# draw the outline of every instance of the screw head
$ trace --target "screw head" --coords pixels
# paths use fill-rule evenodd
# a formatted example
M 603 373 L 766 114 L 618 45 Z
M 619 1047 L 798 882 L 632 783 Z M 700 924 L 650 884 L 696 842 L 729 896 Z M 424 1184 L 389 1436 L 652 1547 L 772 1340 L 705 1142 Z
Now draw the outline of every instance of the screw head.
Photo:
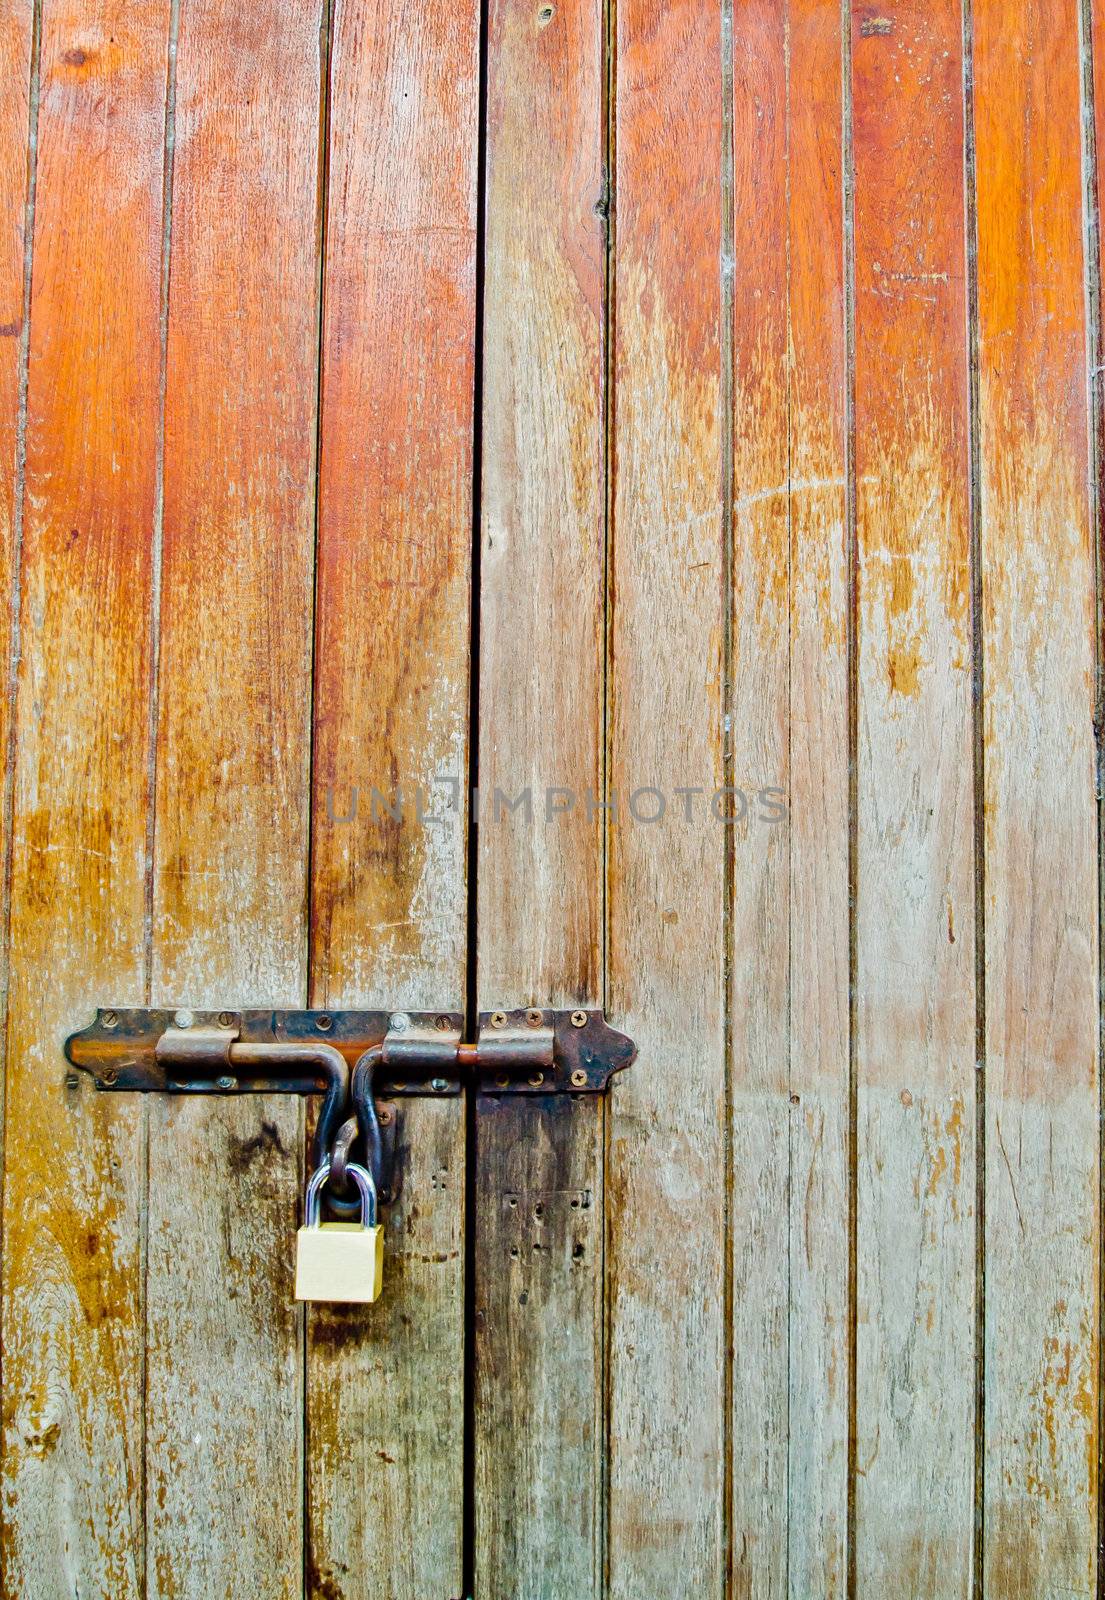
M 386 1108 L 381 1108 L 378 1112 L 378 1120 L 381 1126 L 388 1126 L 392 1121 L 392 1112 Z
M 237 1088 L 237 1080 L 234 1076 L 222 1075 L 216 1079 L 216 1087 L 223 1091 L 229 1091 Z
M 194 1019 L 193 1014 L 190 1010 L 182 1009 L 175 1013 L 174 1021 L 176 1026 L 181 1029 L 186 1029 L 191 1027 Z
M 544 1074 L 540 1072 L 528 1076 L 528 1082 L 531 1087 L 539 1087 L 544 1081 Z
M 402 1012 L 391 1015 L 389 1023 L 389 1027 L 392 1032 L 401 1033 L 407 1031 L 410 1025 L 410 1019 L 408 1015 Z
M 101 1020 L 104 1027 L 109 1028 L 113 1028 L 117 1025 L 118 1019 L 116 1011 L 112 1010 L 107 1010 L 102 1015 Z
M 506 1013 L 502 1011 L 496 1011 L 491 1014 L 490 1021 L 490 1025 L 495 1028 L 503 1027 L 506 1023 L 507 1019 Z
M 443 1014 L 436 1017 L 435 1026 L 438 1031 L 449 1031 L 451 1024 L 450 1019 L 447 1015 Z
M 581 1028 L 585 1026 L 588 1020 L 587 1013 L 582 1010 L 574 1010 L 571 1016 L 571 1025 L 576 1028 Z
M 328 1031 L 332 1028 L 333 1020 L 329 1014 L 323 1013 L 318 1016 L 315 1020 L 315 1024 L 317 1029 L 324 1032 Z
M 495 1080 L 496 1087 L 503 1089 L 507 1088 L 509 1084 L 509 1078 L 505 1075 L 499 1075 Z
M 228 1028 L 234 1023 L 234 1014 L 228 1011 L 224 1010 L 219 1012 L 218 1017 L 218 1022 L 221 1027 Z
M 585 1087 L 587 1083 L 587 1076 L 586 1072 L 580 1069 L 576 1069 L 571 1074 L 571 1082 L 574 1087 Z
M 541 1026 L 543 1020 L 543 1013 L 539 1010 L 534 1008 L 527 1011 L 526 1016 L 527 1023 L 533 1027 Z
M 105 1085 L 110 1086 L 115 1084 L 118 1080 L 118 1074 L 115 1069 L 109 1068 L 102 1073 L 100 1081 Z
M 446 1091 L 448 1088 L 448 1081 L 442 1078 L 433 1078 L 430 1084 L 431 1089 L 439 1093 Z

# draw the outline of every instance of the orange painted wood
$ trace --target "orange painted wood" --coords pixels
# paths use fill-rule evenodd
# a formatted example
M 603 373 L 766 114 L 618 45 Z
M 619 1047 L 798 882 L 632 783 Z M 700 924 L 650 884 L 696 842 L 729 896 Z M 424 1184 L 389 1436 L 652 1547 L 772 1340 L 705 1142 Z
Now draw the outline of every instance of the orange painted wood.
M 983 596 L 986 973 L 986 1282 L 984 1564 L 985 1590 L 1016 1599 L 1045 1593 L 1093 1593 L 1098 1579 L 1098 1423 L 1100 1271 L 1097 846 L 1094 733 L 1095 555 L 1090 522 L 1078 9 L 981 1 L 973 7 L 977 149 L 981 530 Z
M 611 563 L 609 782 L 623 794 L 640 785 L 702 787 L 691 824 L 682 821 L 682 800 L 674 801 L 664 824 L 612 829 L 608 878 L 608 1009 L 639 1043 L 639 1060 L 613 1089 L 608 1111 L 607 1204 L 609 1441 L 607 1531 L 608 1593 L 619 1600 L 650 1594 L 725 1592 L 726 1294 L 725 833 L 709 814 L 709 793 L 723 783 L 725 518 L 723 514 L 722 65 L 721 13 L 688 1 L 625 0 L 617 12 L 614 488 Z
M 603 132 L 604 10 L 598 0 L 492 0 L 488 18 L 486 215 L 483 381 L 477 970 L 478 1005 L 567 1006 L 601 1000 L 603 813 L 588 803 L 602 800 L 605 500 L 603 407 L 605 303 Z M 475 1364 L 475 1591 L 482 1594 L 533 1593 L 555 1600 L 583 1600 L 603 1592 L 603 1187 L 602 1106 L 586 1096 L 576 1103 L 480 1100 L 476 1131 Z M 533 808 L 503 809 L 529 789 Z
M 789 568 L 790 598 L 788 782 L 789 794 L 789 1290 L 787 1431 L 788 1519 L 787 1579 L 790 1596 L 844 1600 L 847 1573 L 848 1267 L 849 1100 L 848 1095 L 848 582 L 845 492 L 845 341 L 842 164 L 842 81 L 839 12 L 817 0 L 790 0 L 788 15 L 788 83 Z
M 340 0 L 334 9 L 329 102 L 330 144 L 324 311 L 316 656 L 311 997 L 316 1006 L 458 1009 L 465 996 L 467 747 L 478 96 L 478 6 Z M 387 1208 L 383 1297 L 370 1311 L 315 1309 L 308 1334 L 308 1593 L 323 1600 L 372 1592 L 403 1600 L 462 1593 L 465 1144 L 463 1103 L 402 1100 L 398 1139 L 407 1159 L 399 1201 Z M 401 825 L 382 809 L 403 793 Z
M 2 1586 L 5 1592 L 58 1600 L 80 1591 L 128 1599 L 145 1593 L 142 1485 L 143 1305 L 142 1301 L 143 1113 L 140 1104 L 67 1087 L 62 1040 L 101 1003 L 141 1004 L 144 996 L 145 869 L 152 531 L 156 508 L 164 106 L 169 17 L 167 0 L 48 5 L 43 17 L 28 411 L 11 893 L 11 972 L 7 1043 L 3 1335 L 4 1377 Z
M 0 1024 L 2 1028 L 7 987 L 6 949 L 8 868 L 10 845 L 10 798 L 8 784 L 8 761 L 15 687 L 8 668 L 17 642 L 17 605 L 9 604 L 18 570 L 18 549 L 22 519 L 21 394 L 24 365 L 25 224 L 29 197 L 29 152 L 33 17 L 31 0 L 21 0 L 0 13 L 0 75 L 6 90 L 0 101 L 0 371 L 0 601 L 6 607 L 0 634 L 4 693 L 0 701 L 0 761 L 4 773 L 0 817 L 0 923 L 4 929 L 5 955 L 0 960 Z
M 857 1123 L 856 1595 L 961 1596 L 969 1590 L 972 1558 L 975 1394 L 975 995 L 972 723 L 963 72 L 961 7 L 949 3 L 852 6 L 851 85 L 855 177 L 855 437 L 857 586 L 856 1044 Z
M 320 101 L 317 0 L 241 9 L 223 0 L 195 0 L 182 7 L 177 51 L 165 410 L 164 505 L 154 852 L 152 997 L 155 1005 L 302 1005 L 306 998 L 305 896 L 308 834 L 317 328 L 317 187 Z M 293 1300 L 294 1235 L 302 1176 L 302 1106 L 294 1098 L 157 1099 L 150 1114 L 147 1420 L 147 1517 L 150 1567 L 162 1595 L 299 1595 L 303 1568 L 303 1372 L 301 1316 Z

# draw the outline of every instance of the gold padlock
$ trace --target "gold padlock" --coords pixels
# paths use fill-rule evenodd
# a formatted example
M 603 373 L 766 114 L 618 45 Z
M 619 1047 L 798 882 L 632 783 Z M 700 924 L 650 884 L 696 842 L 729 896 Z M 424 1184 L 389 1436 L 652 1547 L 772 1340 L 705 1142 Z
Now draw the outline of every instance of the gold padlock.
M 361 1222 L 321 1224 L 320 1217 L 321 1192 L 330 1174 L 330 1162 L 323 1162 L 312 1175 L 306 1191 L 304 1225 L 298 1230 L 295 1288 L 295 1299 L 304 1302 L 372 1303 L 378 1298 L 382 1285 L 383 1255 L 383 1229 L 377 1219 L 377 1193 L 371 1173 L 361 1165 L 349 1163 L 346 1169 L 358 1187 L 361 1198 Z

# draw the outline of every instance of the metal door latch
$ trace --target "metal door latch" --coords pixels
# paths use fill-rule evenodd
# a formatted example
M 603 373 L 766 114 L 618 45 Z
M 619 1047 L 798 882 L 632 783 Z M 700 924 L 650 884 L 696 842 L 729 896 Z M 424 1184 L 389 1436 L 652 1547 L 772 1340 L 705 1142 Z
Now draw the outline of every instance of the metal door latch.
M 522 1009 L 481 1012 L 475 1042 L 463 1042 L 460 1013 L 246 1009 L 200 1010 L 102 1008 L 91 1025 L 68 1037 L 66 1058 L 105 1091 L 179 1094 L 273 1092 L 324 1096 L 312 1142 L 312 1168 L 329 1163 L 328 1200 L 337 1215 L 349 1215 L 361 1204 L 347 1178 L 354 1158 L 369 1170 L 381 1203 L 398 1192 L 394 1162 L 398 1099 L 410 1095 L 457 1096 L 467 1083 L 487 1095 L 595 1094 L 605 1091 L 613 1074 L 630 1066 L 637 1051 L 631 1039 L 608 1025 L 600 1009 Z

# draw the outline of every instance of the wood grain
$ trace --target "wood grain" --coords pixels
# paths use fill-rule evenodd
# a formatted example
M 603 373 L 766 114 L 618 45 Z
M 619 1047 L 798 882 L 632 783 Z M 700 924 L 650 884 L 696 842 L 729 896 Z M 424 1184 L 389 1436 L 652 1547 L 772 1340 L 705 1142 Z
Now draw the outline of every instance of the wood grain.
M 22 410 L 25 370 L 25 252 L 27 209 L 32 196 L 30 159 L 33 17 L 32 0 L 20 0 L 0 12 L 0 77 L 6 89 L 0 101 L 0 597 L 7 608 L 0 634 L 0 660 L 5 690 L 0 700 L 0 763 L 3 773 L 0 806 L 0 925 L 5 949 L 0 957 L 0 1035 L 6 1018 L 8 899 L 11 820 L 9 761 L 15 691 L 13 677 L 17 647 L 19 549 L 23 511 Z M 0 1110 L 0 1166 L 2 1162 L 3 1125 Z
M 603 379 L 604 328 L 603 7 L 595 0 L 492 0 L 488 23 L 487 212 L 484 344 L 478 882 L 478 996 L 480 1006 L 563 1006 L 600 999 L 603 813 L 587 803 L 602 799 L 604 510 Z M 568 1600 L 599 1594 L 602 1582 L 602 1245 L 602 1107 L 590 1098 L 583 1103 L 478 1105 L 475 1275 L 475 1588 L 481 1595 L 523 1593 Z M 515 799 L 529 789 L 533 811 L 508 812 L 496 795 Z M 519 1199 L 519 1219 L 503 1215 L 509 1193 Z M 570 1204 L 582 1192 L 590 1197 L 589 1215 Z M 504 1229 L 523 1254 L 507 1257 Z
M 339 0 L 333 17 L 318 560 L 312 906 L 312 997 L 315 1005 L 458 1009 L 465 994 L 468 659 L 474 352 L 479 6 Z M 462 1102 L 410 1099 L 399 1108 L 404 1168 L 399 1202 L 387 1208 L 384 1298 L 369 1310 L 313 1311 L 308 1338 L 309 1594 L 326 1600 L 377 1592 L 394 1600 L 444 1600 L 462 1593 L 465 1134 Z M 403 793 L 401 824 L 381 809 Z
M 788 12 L 788 232 L 790 621 L 788 774 L 789 782 L 789 955 L 790 1089 L 789 1198 L 788 1589 L 793 1600 L 842 1600 L 846 1584 L 848 1383 L 847 1235 L 849 1128 L 848 1081 L 848 764 L 847 561 L 845 511 L 845 360 L 840 17 L 818 0 L 790 0 Z
M 224 0 L 191 0 L 182 8 L 177 52 L 165 411 L 164 502 L 152 943 L 152 1003 L 201 1006 L 302 1005 L 306 998 L 306 884 L 317 346 L 316 219 L 320 92 L 318 0 L 298 0 L 244 10 Z M 301 1173 L 302 1106 L 292 1098 L 156 1099 L 150 1107 L 147 1423 L 147 1511 L 150 1579 L 162 1596 L 299 1596 L 303 1584 L 302 1321 L 293 1299 L 294 1238 Z
M 725 829 L 711 814 L 710 796 L 724 781 L 725 650 L 722 363 L 721 194 L 723 167 L 721 14 L 688 1 L 625 0 L 617 12 L 617 177 L 614 471 L 609 772 L 622 793 L 644 784 L 703 789 L 685 823 L 682 800 L 672 802 L 664 824 L 613 829 L 610 839 L 608 1009 L 639 1043 L 639 1059 L 613 1090 L 608 1112 L 607 1205 L 609 1413 L 608 1591 L 613 1600 L 723 1593 L 726 1579 L 726 1300 Z
M 151 555 L 156 496 L 164 110 L 169 14 L 167 0 L 49 5 L 43 17 L 28 415 L 12 864 L 4 1233 L 3 1592 L 59 1600 L 77 1593 L 135 1597 L 144 1592 L 142 1473 L 143 1308 L 142 1304 L 143 1116 L 139 1104 L 68 1087 L 62 1041 L 99 1003 L 143 1001 Z
M 1010 1597 L 1096 1593 L 1100 1255 L 1097 859 L 1094 728 L 1094 550 L 1089 523 L 1078 8 L 978 1 L 973 8 L 977 150 L 981 528 L 983 602 L 986 907 L 986 1262 L 984 1580 L 987 1592 Z
M 856 1594 L 965 1596 L 971 1581 L 974 1471 L 975 1046 L 973 804 L 968 479 L 969 396 L 966 325 L 961 8 L 947 4 L 897 4 L 889 15 L 866 3 L 852 6 L 852 103 L 855 176 L 855 451 L 858 581 L 856 931 L 857 1218 Z
M 730 646 L 731 724 L 729 776 L 743 798 L 732 801 L 730 907 L 731 1174 L 733 1384 L 729 1436 L 734 1585 L 742 1596 L 786 1595 L 789 1531 L 788 1482 L 790 1121 L 788 1090 L 789 958 L 788 943 L 789 843 L 786 825 L 765 823 L 757 794 L 765 786 L 788 789 L 790 555 L 788 315 L 787 264 L 789 255 L 787 9 L 768 3 L 734 7 L 732 159 L 732 545 Z M 723 827 L 703 823 L 717 847 L 724 843 Z

